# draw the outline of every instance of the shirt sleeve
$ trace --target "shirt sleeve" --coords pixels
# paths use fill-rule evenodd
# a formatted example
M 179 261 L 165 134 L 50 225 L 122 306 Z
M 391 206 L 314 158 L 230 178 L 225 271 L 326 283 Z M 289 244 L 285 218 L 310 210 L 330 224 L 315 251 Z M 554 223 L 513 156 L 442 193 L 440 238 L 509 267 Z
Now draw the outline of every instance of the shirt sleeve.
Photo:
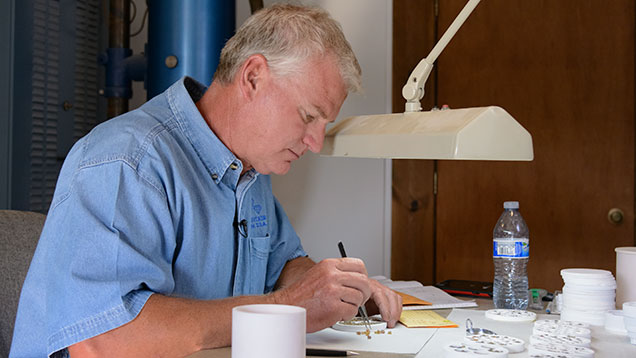
M 300 239 L 291 224 L 282 206 L 274 196 L 274 204 L 277 232 L 272 239 L 270 257 L 268 262 L 267 279 L 266 277 L 265 294 L 272 291 L 286 263 L 298 257 L 307 256 L 301 244 Z
M 116 328 L 134 319 L 153 292 L 171 292 L 174 287 L 171 265 L 175 249 L 175 233 L 166 198 L 158 184 L 136 171 L 124 158 L 105 162 L 85 165 L 75 172 L 66 193 L 51 207 L 41 240 L 45 246 L 54 246 L 55 250 L 43 248 L 42 253 L 46 256 L 38 259 L 40 269 L 45 271 L 47 290 L 45 314 L 47 324 L 49 352 L 55 352 L 68 346 Z

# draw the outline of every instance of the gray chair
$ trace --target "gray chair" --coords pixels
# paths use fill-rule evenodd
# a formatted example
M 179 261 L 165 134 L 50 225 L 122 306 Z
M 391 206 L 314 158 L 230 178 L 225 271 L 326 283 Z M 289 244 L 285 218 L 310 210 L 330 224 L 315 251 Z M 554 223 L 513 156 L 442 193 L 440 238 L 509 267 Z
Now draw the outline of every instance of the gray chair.
M 39 213 L 23 211 L 0 210 L 0 357 L 8 357 L 13 331 L 20 292 L 41 232 L 46 216 Z

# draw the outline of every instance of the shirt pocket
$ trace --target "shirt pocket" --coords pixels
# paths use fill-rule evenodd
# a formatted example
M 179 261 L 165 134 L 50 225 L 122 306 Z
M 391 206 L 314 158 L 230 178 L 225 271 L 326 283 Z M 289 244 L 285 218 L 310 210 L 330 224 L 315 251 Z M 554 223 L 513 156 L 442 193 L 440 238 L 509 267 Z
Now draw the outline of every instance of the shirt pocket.
M 269 234 L 264 235 L 266 236 L 261 236 L 249 237 L 249 242 L 250 248 L 249 252 L 252 259 L 263 259 L 267 260 L 269 256 L 271 243 Z
M 240 255 L 236 273 L 234 295 L 264 294 L 265 290 L 265 285 L 267 274 L 267 267 L 270 250 L 270 237 L 268 233 L 266 236 L 258 236 L 243 238 L 239 241 L 241 247 L 239 249 Z
M 265 289 L 265 284 L 267 273 L 267 266 L 270 249 L 270 235 L 264 236 L 249 237 L 250 255 L 249 259 L 250 265 L 250 276 L 251 278 L 249 284 L 251 293 L 256 294 L 263 294 Z

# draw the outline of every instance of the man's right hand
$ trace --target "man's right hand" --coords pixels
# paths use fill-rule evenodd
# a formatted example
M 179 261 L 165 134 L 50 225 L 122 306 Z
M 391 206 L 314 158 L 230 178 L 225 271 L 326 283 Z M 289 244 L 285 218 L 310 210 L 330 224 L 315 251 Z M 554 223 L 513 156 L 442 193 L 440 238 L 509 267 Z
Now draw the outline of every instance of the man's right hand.
M 307 312 L 307 332 L 314 332 L 330 326 L 338 321 L 350 319 L 356 315 L 358 308 L 368 300 L 371 294 L 371 287 L 365 266 L 362 260 L 354 258 L 342 258 L 340 259 L 326 259 L 316 264 L 308 270 L 297 280 L 287 287 L 277 291 L 273 294 L 277 303 L 294 305 L 306 308 Z

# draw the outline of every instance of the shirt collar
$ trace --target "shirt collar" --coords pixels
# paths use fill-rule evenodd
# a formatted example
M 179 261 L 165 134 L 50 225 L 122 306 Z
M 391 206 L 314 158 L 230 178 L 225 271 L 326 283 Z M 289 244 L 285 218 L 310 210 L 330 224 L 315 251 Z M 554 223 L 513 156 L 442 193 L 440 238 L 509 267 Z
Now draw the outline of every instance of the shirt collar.
M 190 77 L 183 77 L 169 88 L 166 92 L 169 105 L 179 126 L 191 143 L 198 156 L 207 169 L 212 180 L 217 184 L 223 181 L 236 188 L 243 168 L 242 163 L 220 140 L 208 126 L 195 104 L 203 95 L 208 88 Z M 259 174 L 252 169 L 253 175 Z

